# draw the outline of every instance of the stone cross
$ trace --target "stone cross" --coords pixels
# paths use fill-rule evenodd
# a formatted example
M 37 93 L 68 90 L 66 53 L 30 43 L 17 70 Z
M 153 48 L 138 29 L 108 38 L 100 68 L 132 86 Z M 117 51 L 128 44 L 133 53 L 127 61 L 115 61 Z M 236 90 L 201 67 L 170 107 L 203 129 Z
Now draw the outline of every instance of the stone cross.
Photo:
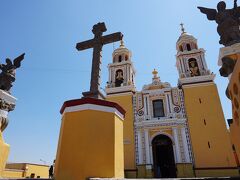
M 99 98 L 104 99 L 104 97 L 100 91 L 100 73 L 101 69 L 100 68 L 102 56 L 102 49 L 103 45 L 110 43 L 111 43 L 122 40 L 123 36 L 121 32 L 114 33 L 109 35 L 103 36 L 102 37 L 103 33 L 107 31 L 106 27 L 104 23 L 99 23 L 94 25 L 92 31 L 94 35 L 93 39 L 78 43 L 77 43 L 76 47 L 79 51 L 91 48 L 93 48 L 92 66 L 91 75 L 90 91 L 88 92 L 84 92 L 83 95 L 85 97 Z

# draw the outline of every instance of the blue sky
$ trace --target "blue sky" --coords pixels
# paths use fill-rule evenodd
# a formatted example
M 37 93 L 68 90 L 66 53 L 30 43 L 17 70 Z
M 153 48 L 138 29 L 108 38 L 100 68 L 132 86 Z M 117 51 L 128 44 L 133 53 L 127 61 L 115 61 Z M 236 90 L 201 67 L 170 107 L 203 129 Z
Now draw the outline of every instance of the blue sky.
M 106 0 L 102 1 L 96 0 L 60 0 L 2 0 L 0 7 L 0 63 L 5 62 L 5 57 L 14 58 L 24 52 L 26 53 L 22 66 L 17 72 L 17 78 L 11 93 L 18 98 L 16 109 L 10 113 L 10 123 L 4 134 L 5 141 L 11 145 L 9 162 L 25 162 L 42 163 L 40 159 L 50 164 L 55 157 L 61 121 L 60 109 L 64 101 L 81 97 L 81 93 L 89 89 L 92 50 L 78 52 L 75 48 L 76 43 L 93 37 L 91 30 L 94 23 L 105 22 L 108 30 L 105 34 L 121 31 L 124 35 L 125 45 L 134 53 L 132 58 L 137 72 L 136 79 L 137 90 L 141 90 L 143 85 L 151 82 L 152 75 L 151 73 L 154 68 L 158 69 L 161 80 L 170 82 L 172 86 L 177 86 L 178 74 L 175 66 L 176 42 L 180 34 L 180 23 L 184 22 L 186 31 L 198 38 L 198 45 L 206 50 L 206 59 L 209 69 L 216 74 L 216 80 L 226 119 L 231 117 L 231 103 L 225 96 L 225 89 L 229 80 L 219 76 L 217 62 L 220 45 L 215 23 L 207 21 L 206 17 L 198 11 L 197 6 L 211 7 L 215 8 L 218 2 L 217 0 L 184 0 L 178 1 L 174 0 L 124 0 L 118 1 Z M 118 47 L 119 43 L 104 45 L 103 52 L 102 75 L 102 88 L 104 88 L 108 79 L 107 64 L 112 61 L 111 56 L 114 47 Z M 229 7 L 233 7 L 233 1 L 227 1 Z

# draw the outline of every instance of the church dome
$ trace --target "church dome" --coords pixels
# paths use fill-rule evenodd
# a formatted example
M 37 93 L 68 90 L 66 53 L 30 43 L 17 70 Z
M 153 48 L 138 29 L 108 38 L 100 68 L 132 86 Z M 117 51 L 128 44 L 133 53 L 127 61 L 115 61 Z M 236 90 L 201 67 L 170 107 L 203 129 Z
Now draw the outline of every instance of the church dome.
M 132 55 L 131 51 L 125 47 L 124 42 L 125 41 L 121 40 L 120 45 L 120 47 L 114 50 L 113 54 L 112 55 L 113 59 L 113 63 L 119 63 L 121 62 L 130 60 Z
M 176 46 L 177 51 L 180 52 L 186 51 L 190 51 L 194 49 L 198 49 L 197 44 L 197 39 L 193 36 L 190 34 L 186 32 L 185 31 L 184 26 L 183 28 L 183 24 L 181 24 L 182 28 L 182 32 L 180 36 L 177 41 Z

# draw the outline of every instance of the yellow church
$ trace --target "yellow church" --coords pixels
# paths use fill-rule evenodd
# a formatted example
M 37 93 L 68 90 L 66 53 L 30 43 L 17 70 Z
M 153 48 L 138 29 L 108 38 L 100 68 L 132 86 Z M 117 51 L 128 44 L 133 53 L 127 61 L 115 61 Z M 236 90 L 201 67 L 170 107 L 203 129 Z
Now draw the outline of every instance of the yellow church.
M 176 43 L 176 65 L 179 76 L 177 87 L 173 87 L 167 82 L 163 82 L 158 75 L 158 71 L 154 69 L 152 73 L 152 82 L 143 86 L 142 90 L 137 91 L 135 87 L 135 71 L 132 59 L 132 55 L 131 51 L 127 49 L 122 40 L 120 47 L 114 50 L 112 57 L 112 63 L 108 65 L 109 77 L 105 91 L 106 93 L 106 100 L 117 103 L 127 111 L 123 123 L 124 163 L 124 169 L 125 177 L 130 178 L 156 178 L 181 177 L 224 176 L 238 176 L 239 174 L 231 143 L 224 116 L 216 84 L 214 82 L 215 74 L 211 72 L 208 68 L 205 56 L 205 50 L 198 47 L 197 40 L 195 37 L 187 33 L 182 28 L 182 32 Z

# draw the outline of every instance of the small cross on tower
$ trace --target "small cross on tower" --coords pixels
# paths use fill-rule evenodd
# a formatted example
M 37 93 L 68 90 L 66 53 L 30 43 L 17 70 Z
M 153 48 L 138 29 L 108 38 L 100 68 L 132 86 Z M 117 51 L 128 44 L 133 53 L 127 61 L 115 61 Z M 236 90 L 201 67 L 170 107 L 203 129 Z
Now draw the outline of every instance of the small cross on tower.
M 182 23 L 180 24 L 181 28 L 182 34 L 186 32 L 185 31 L 184 24 Z
M 92 31 L 94 35 L 93 39 L 78 43 L 77 43 L 76 47 L 79 51 L 91 48 L 93 48 L 92 66 L 91 77 L 90 91 L 82 93 L 84 97 L 86 97 L 99 98 L 104 99 L 104 95 L 100 92 L 100 73 L 101 69 L 100 68 L 102 56 L 102 49 L 103 45 L 110 43 L 111 43 L 122 40 L 123 36 L 121 32 L 114 33 L 109 35 L 103 36 L 102 37 L 103 33 L 107 31 L 106 27 L 104 23 L 99 23 L 94 25 Z

